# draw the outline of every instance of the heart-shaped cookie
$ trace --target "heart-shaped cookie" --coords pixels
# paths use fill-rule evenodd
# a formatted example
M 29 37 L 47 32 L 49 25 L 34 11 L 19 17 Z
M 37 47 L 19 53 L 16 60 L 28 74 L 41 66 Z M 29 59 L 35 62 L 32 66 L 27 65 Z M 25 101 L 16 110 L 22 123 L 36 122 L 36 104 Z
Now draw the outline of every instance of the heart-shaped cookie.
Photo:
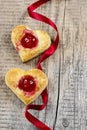
M 34 101 L 42 92 L 46 87 L 48 83 L 48 79 L 46 75 L 40 70 L 38 69 L 34 69 L 27 71 L 27 72 L 19 68 L 12 68 L 14 69 L 10 69 L 6 74 L 5 79 L 6 84 L 19 98 L 21 100 L 27 105 Z
M 28 27 L 23 25 L 18 25 L 20 26 L 17 26 L 13 29 L 11 37 L 13 45 L 14 45 L 20 56 L 23 62 L 25 62 L 35 57 L 46 50 L 50 46 L 51 42 L 50 36 L 45 32 L 42 30 L 32 30 Z

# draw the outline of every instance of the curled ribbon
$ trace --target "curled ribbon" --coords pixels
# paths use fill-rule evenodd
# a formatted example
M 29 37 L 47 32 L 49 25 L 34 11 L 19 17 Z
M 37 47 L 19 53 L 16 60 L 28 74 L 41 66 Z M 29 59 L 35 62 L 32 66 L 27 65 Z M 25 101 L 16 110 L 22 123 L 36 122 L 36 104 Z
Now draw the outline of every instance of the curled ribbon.
M 42 68 L 41 63 L 55 52 L 58 46 L 59 40 L 59 36 L 57 27 L 53 21 L 46 17 L 38 13 L 34 12 L 35 8 L 36 9 L 43 4 L 49 1 L 52 1 L 50 0 L 40 0 L 36 2 L 31 5 L 27 8 L 29 16 L 39 21 L 44 22 L 54 28 L 57 33 L 56 37 L 54 41 L 48 49 L 43 53 L 38 62 L 37 67 L 37 68 L 42 70 Z M 30 105 L 26 106 L 25 115 L 26 118 L 34 125 L 41 130 L 51 130 L 49 127 L 35 117 L 30 113 L 29 112 L 28 110 L 30 109 L 37 110 L 39 111 L 44 109 L 47 104 L 48 100 L 48 96 L 47 89 L 46 89 L 42 92 L 41 97 L 42 95 L 43 104 L 41 105 Z

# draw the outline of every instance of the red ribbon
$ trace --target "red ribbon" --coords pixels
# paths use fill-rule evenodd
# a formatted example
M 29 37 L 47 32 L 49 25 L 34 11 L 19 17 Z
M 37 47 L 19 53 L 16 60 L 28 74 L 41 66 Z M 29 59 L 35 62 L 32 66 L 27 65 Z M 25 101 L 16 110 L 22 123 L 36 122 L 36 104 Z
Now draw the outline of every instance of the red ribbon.
M 43 53 L 38 62 L 37 67 L 37 68 L 42 70 L 42 68 L 41 63 L 50 56 L 54 53 L 58 46 L 59 40 L 59 36 L 57 27 L 53 21 L 46 17 L 42 15 L 35 12 L 33 11 L 43 4 L 49 1 L 52 1 L 50 0 L 40 0 L 36 2 L 31 5 L 27 8 L 28 10 L 29 16 L 39 21 L 44 22 L 54 28 L 57 33 L 56 37 L 54 41 L 48 49 Z M 39 111 L 44 109 L 47 104 L 48 100 L 48 96 L 47 89 L 46 89 L 42 92 L 41 97 L 42 95 L 43 104 L 41 105 L 28 105 L 26 108 L 25 112 L 25 116 L 30 122 L 41 130 L 51 130 L 48 126 L 43 123 L 32 115 L 30 114 L 28 110 L 30 109 L 39 110 Z

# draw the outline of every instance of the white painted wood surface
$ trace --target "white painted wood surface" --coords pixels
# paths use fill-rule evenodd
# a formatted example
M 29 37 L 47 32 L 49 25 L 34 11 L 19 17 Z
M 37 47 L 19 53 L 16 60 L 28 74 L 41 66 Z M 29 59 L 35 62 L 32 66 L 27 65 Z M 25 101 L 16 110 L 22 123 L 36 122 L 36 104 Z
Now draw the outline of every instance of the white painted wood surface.
M 57 25 L 59 29 L 60 39 L 60 46 L 54 55 L 47 59 L 43 64 L 45 72 L 49 78 L 48 92 L 49 94 L 49 101 L 46 109 L 41 112 L 33 111 L 32 113 L 37 117 L 47 124 L 53 130 L 87 130 L 87 0 L 51 0 L 51 1 L 39 8 L 37 11 L 51 18 Z M 29 26 L 33 29 L 42 29 L 46 31 L 51 35 L 52 39 L 56 38 L 55 37 L 55 33 L 52 28 L 47 25 L 29 18 L 26 10 L 27 6 L 31 4 L 37 0 L 0 0 L 0 130 L 38 130 L 25 119 L 23 113 L 25 109 L 25 105 L 19 100 L 5 84 L 4 77 L 7 70 L 13 67 L 18 67 L 22 68 L 26 70 L 33 68 L 35 68 L 39 57 L 36 58 L 28 62 L 23 64 L 20 59 L 11 42 L 11 38 L 10 37 L 12 28 L 20 24 L 25 24 Z M 59 107 L 58 105 L 58 87 L 60 87 L 60 94 Z M 40 103 L 42 99 L 38 98 L 35 102 Z

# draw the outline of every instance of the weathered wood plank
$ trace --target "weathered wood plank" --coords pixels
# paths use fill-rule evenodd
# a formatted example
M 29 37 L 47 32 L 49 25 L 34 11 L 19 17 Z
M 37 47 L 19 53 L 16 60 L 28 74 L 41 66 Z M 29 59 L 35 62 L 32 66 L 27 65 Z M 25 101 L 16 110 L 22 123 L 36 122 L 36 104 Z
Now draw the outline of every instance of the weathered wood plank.
M 86 9 L 87 3 L 87 1 L 85 0 L 74 0 L 68 1 L 66 0 L 65 9 L 65 16 L 64 20 L 62 37 L 61 44 L 61 76 L 60 81 L 61 85 L 60 86 L 61 90 L 60 97 L 60 103 L 57 123 L 56 124 L 56 129 L 63 130 L 65 130 L 65 126 L 67 130 L 86 130 L 87 128 L 87 123 L 86 125 L 87 120 L 87 116 L 86 115 L 87 111 L 86 106 L 86 96 L 87 86 L 86 82 L 87 78 L 86 73 L 87 68 L 86 63 L 86 56 L 87 58 L 86 50 L 87 36 L 86 38 L 87 32 L 86 30 L 87 26 L 87 18 L 85 17 L 87 12 L 87 7 Z

